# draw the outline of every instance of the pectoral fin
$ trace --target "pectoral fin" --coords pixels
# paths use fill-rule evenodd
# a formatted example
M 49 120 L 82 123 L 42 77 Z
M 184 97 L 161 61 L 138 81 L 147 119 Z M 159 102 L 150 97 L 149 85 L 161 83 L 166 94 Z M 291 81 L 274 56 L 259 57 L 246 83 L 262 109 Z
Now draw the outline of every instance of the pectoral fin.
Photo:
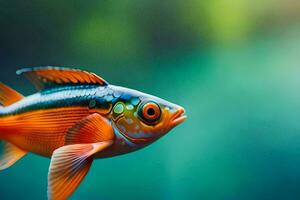
M 75 191 L 87 173 L 93 161 L 95 154 L 110 146 L 113 142 L 113 138 L 114 136 L 112 127 L 108 120 L 98 114 L 92 114 L 79 121 L 74 127 L 69 130 L 66 136 L 66 145 L 54 151 L 51 161 L 48 177 L 48 198 L 52 200 L 62 200 L 67 198 Z
M 71 128 L 68 131 L 65 138 L 65 145 L 71 144 L 92 143 L 103 141 L 111 140 L 114 138 L 113 129 L 111 123 L 106 119 L 100 115 L 96 113 L 94 113 L 84 118 L 77 123 Z
M 26 154 L 27 152 L 22 150 L 16 146 L 10 143 L 2 141 L 2 143 L 0 146 L 1 151 L 0 152 L 0 170 L 3 170 L 11 166 Z
M 53 200 L 63 200 L 67 198 L 74 192 L 81 182 L 87 173 L 92 163 L 94 154 L 108 147 L 112 144 L 112 141 L 106 141 L 102 142 L 89 144 L 79 144 L 63 146 L 55 151 L 51 160 L 51 162 L 48 177 L 48 199 Z

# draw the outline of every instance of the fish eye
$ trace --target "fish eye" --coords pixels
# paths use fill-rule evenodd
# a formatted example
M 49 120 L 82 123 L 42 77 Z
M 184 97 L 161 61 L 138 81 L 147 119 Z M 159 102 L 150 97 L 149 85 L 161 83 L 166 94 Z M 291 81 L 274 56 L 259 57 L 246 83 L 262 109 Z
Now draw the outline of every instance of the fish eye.
M 138 114 L 139 112 L 139 116 L 145 123 L 149 124 L 152 124 L 157 123 L 161 116 L 161 110 L 158 104 L 154 103 L 156 102 L 148 101 L 150 102 L 146 102 L 141 105 Z

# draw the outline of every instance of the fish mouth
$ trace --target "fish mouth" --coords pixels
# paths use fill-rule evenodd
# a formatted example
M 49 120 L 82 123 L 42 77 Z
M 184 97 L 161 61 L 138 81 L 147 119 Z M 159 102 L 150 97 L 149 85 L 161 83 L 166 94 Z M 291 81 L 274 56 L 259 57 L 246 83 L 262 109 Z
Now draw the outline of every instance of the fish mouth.
M 174 114 L 171 119 L 171 124 L 170 122 L 171 127 L 174 127 L 178 125 L 184 121 L 187 117 L 188 116 L 184 115 L 185 113 L 185 109 L 183 108 L 179 108 Z

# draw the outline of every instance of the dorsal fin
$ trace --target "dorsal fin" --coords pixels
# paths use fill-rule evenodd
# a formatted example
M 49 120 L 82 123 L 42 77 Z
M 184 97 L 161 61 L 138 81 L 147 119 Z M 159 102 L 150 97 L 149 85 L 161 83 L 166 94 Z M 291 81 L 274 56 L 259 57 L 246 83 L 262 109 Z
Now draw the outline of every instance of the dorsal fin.
M 38 90 L 42 90 L 61 86 L 68 85 L 76 85 L 80 84 L 91 85 L 98 85 L 105 86 L 109 84 L 105 80 L 93 73 L 77 69 L 66 68 L 60 67 L 53 67 L 49 66 L 47 67 L 43 67 L 25 68 L 17 71 L 17 75 L 23 74 L 33 83 Z
M 22 95 L 13 89 L 9 87 L 1 82 L 0 83 L 0 104 L 4 106 L 8 106 L 22 99 L 23 97 L 23 95 Z

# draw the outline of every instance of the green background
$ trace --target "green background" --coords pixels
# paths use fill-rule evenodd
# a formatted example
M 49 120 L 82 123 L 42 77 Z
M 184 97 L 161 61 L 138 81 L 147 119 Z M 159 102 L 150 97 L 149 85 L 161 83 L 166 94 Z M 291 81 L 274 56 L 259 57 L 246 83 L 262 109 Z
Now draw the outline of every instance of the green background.
M 15 70 L 28 66 L 54 65 L 80 68 L 97 73 L 113 84 L 135 89 L 169 100 L 186 108 L 188 119 L 160 140 L 144 149 L 128 155 L 96 161 L 84 181 L 70 199 L 103 199 L 107 200 L 146 199 L 196 199 L 223 200 L 282 199 L 293 200 L 300 199 L 300 2 L 295 0 L 213 0 L 209 1 L 191 0 L 145 0 L 49 1 L 35 0 L 29 1 L 9 0 L 0 0 L 0 80 L 26 95 L 36 92 L 30 83 L 15 74 Z M 30 154 L 10 168 L 0 172 L 0 199 L 46 199 L 48 165 L 49 159 Z

